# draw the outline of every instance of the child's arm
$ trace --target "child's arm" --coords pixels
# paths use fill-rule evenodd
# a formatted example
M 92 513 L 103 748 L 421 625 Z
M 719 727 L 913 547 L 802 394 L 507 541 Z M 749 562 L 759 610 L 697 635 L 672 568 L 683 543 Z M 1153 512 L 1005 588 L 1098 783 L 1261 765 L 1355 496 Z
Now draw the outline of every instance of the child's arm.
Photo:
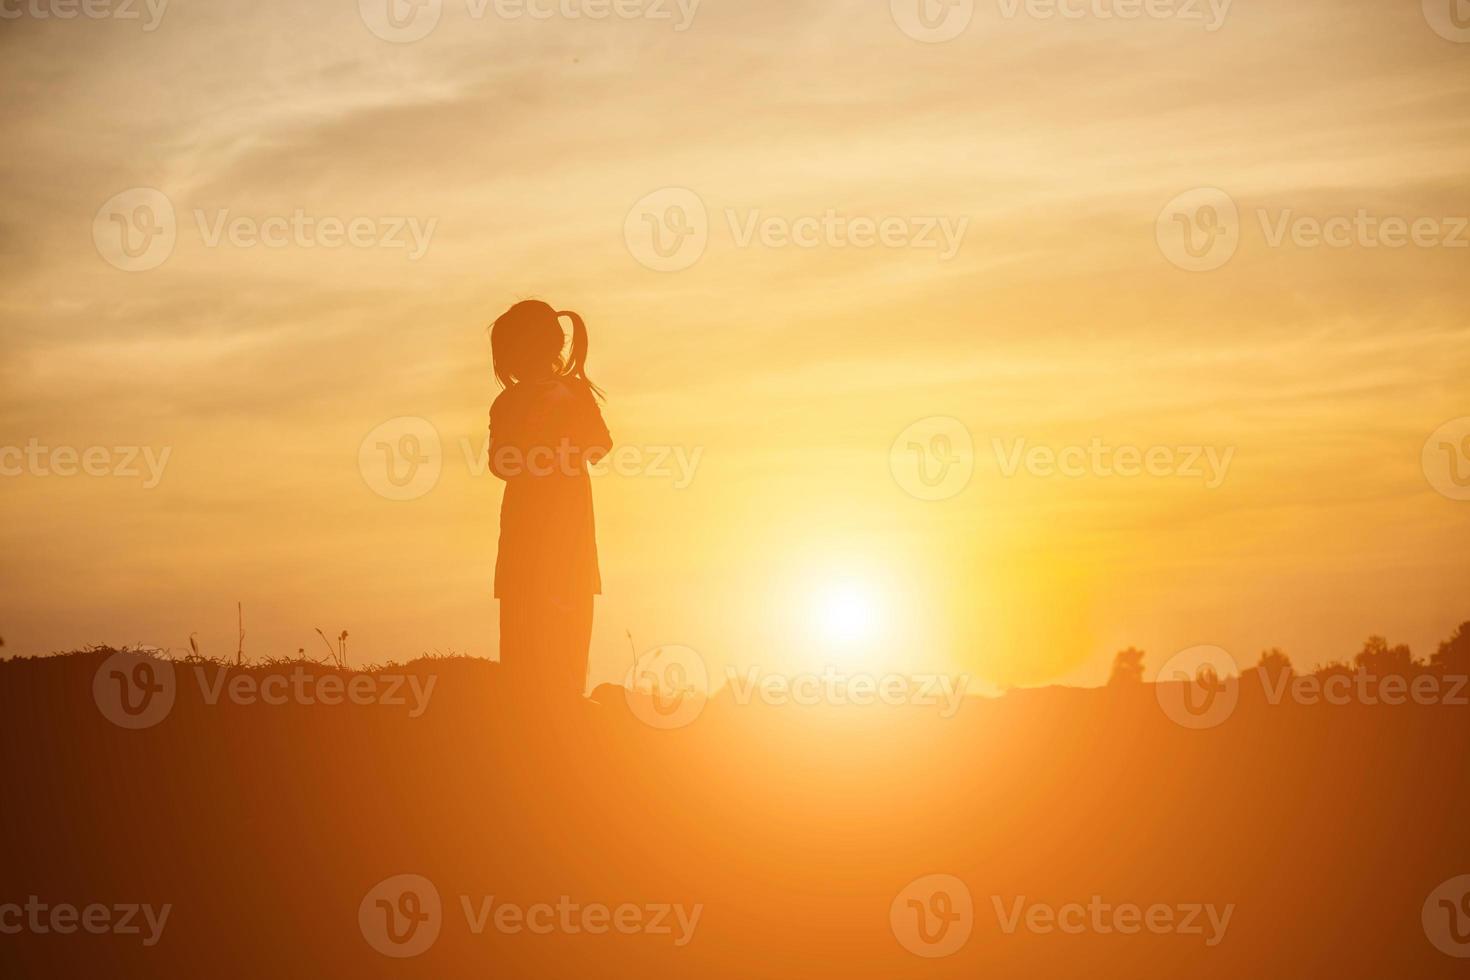
M 488 451 L 490 471 L 500 479 L 507 480 L 521 473 L 521 449 L 510 437 L 511 427 L 506 419 L 502 401 L 498 397 L 490 409 L 489 438 Z
M 594 396 L 589 390 L 586 394 L 585 429 L 582 446 L 587 463 L 594 464 L 603 458 L 612 448 L 611 436 Z
M 611 437 L 592 391 L 583 386 L 564 385 L 557 386 L 550 397 L 553 401 L 557 428 L 573 450 L 577 459 L 591 465 L 602 459 L 611 449 Z

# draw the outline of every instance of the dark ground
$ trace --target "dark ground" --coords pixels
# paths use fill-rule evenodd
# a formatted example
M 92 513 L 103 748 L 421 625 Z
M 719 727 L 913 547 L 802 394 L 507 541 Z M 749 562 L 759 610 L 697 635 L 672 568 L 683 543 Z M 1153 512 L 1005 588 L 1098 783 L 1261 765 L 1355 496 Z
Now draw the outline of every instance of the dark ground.
M 638 722 L 619 693 L 561 719 L 516 706 L 500 689 L 495 664 L 470 660 L 421 660 L 401 669 L 436 684 L 420 718 L 398 705 L 206 704 L 190 664 L 176 664 L 177 701 L 156 726 L 128 731 L 105 718 L 92 687 L 108 651 L 0 662 L 3 863 L 0 902 L 171 904 L 170 919 L 153 947 L 139 935 L 0 934 L 0 976 L 477 977 L 1428 977 L 1465 975 L 1470 963 L 1436 950 L 1420 917 L 1427 898 L 1445 880 L 1470 872 L 1470 707 L 1268 704 L 1252 673 L 1242 681 L 1240 706 L 1220 727 L 1190 731 L 1164 716 L 1151 685 L 1087 691 L 1051 689 L 970 702 L 948 721 L 932 708 L 794 708 L 711 703 L 692 725 L 667 732 Z M 1213 948 L 1199 935 L 1004 933 L 990 897 L 1060 905 L 1096 896 L 1109 903 L 1234 905 L 1227 933 Z M 499 902 L 703 905 L 692 941 L 678 949 L 669 935 L 472 933 L 459 903 Z M 975 902 L 974 934 L 954 956 L 927 960 L 904 950 L 890 925 L 890 905 L 910 881 L 934 872 L 963 879 Z M 359 905 L 379 881 L 406 872 L 430 879 L 443 901 L 439 938 L 419 956 L 400 960 L 376 953 L 359 924 Z

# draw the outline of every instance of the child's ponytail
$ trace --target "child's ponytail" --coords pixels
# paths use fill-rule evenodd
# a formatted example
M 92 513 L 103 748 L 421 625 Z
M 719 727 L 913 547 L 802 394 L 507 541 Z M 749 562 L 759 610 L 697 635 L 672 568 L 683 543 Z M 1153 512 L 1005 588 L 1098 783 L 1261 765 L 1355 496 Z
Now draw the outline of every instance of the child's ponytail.
M 572 325 L 572 331 L 570 351 L 564 374 L 579 379 L 598 397 L 605 397 L 604 392 L 587 377 L 586 366 L 589 343 L 585 322 L 579 314 L 571 311 L 560 311 L 555 315 L 569 319 Z

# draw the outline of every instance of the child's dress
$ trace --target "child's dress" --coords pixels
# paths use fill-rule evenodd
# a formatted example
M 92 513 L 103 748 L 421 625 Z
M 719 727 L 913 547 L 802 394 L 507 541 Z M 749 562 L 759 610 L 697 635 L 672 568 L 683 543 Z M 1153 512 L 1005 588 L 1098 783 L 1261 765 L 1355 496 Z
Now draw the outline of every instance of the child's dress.
M 585 689 L 594 595 L 601 593 L 590 478 L 586 466 L 610 450 L 611 439 L 591 390 L 575 379 L 555 378 L 549 380 L 520 382 L 503 391 L 491 408 L 490 468 L 505 481 L 494 595 L 501 600 L 501 664 L 510 680 L 531 695 L 580 696 Z

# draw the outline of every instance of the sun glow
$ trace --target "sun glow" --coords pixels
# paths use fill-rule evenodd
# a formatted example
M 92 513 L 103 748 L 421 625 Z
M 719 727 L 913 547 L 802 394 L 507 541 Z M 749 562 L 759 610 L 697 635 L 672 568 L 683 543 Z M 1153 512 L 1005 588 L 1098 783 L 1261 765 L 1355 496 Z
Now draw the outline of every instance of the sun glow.
M 886 630 L 888 611 L 881 591 L 869 583 L 848 580 L 829 583 L 816 591 L 811 610 L 813 631 L 819 639 L 830 645 L 843 648 L 852 648 L 871 645 L 881 639 Z
M 780 562 L 780 571 L 763 582 L 771 614 L 772 642 L 763 650 L 768 662 L 779 664 L 781 670 L 818 672 L 830 668 L 869 673 L 935 671 L 949 668 L 931 624 L 938 618 L 933 606 L 936 591 L 916 565 L 904 542 L 889 539 L 837 540 L 815 536 L 807 539 L 801 551 Z

